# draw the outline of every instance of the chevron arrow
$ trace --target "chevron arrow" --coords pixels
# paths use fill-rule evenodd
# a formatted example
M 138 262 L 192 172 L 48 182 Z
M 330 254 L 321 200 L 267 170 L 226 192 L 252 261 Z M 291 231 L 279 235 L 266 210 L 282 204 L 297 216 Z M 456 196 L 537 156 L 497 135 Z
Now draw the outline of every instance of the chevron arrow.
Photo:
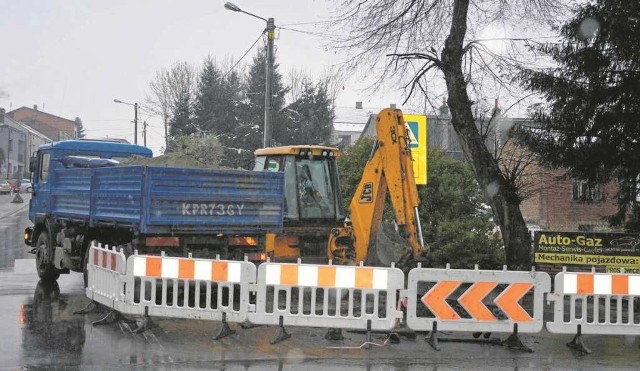
M 530 283 L 513 283 L 506 288 L 495 300 L 496 305 L 512 320 L 516 322 L 529 322 L 534 320 L 531 317 L 522 307 L 518 302 L 534 285 Z
M 473 318 L 479 321 L 496 321 L 496 319 L 493 315 L 482 302 L 485 296 L 491 292 L 498 284 L 495 282 L 476 282 L 457 300 Z
M 422 302 L 426 305 L 437 318 L 445 320 L 459 320 L 460 318 L 458 314 L 447 304 L 445 300 L 461 283 L 460 281 L 440 281 L 435 285 L 421 298 Z

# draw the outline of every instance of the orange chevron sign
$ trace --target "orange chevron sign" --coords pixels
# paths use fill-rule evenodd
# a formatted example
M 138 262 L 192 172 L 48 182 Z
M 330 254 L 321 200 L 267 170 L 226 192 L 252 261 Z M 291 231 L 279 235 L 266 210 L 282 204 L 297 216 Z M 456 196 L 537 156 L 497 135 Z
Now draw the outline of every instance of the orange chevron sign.
M 440 281 L 429 290 L 422 298 L 423 303 L 432 311 L 435 316 L 441 319 L 452 320 L 459 320 L 460 318 L 458 314 L 447 304 L 445 300 L 461 283 L 460 281 Z
M 518 302 L 533 286 L 531 283 L 513 283 L 504 290 L 495 300 L 496 305 L 512 320 L 518 322 L 529 322 L 534 320 L 531 317 L 522 307 Z
M 495 321 L 496 319 L 493 315 L 482 302 L 483 298 L 493 290 L 497 286 L 497 282 L 476 282 L 460 297 L 458 301 L 473 318 L 480 321 Z
M 493 313 L 489 310 L 483 302 L 484 298 L 496 288 L 498 282 L 474 282 L 458 299 L 458 301 L 475 321 L 494 322 L 497 320 Z M 462 319 L 459 315 L 445 300 L 461 285 L 462 281 L 438 281 L 421 299 L 422 301 L 438 319 L 454 321 Z M 504 313 L 509 319 L 515 322 L 530 322 L 534 320 L 523 308 L 519 303 L 520 299 L 533 288 L 533 284 L 529 283 L 512 283 L 493 301 Z

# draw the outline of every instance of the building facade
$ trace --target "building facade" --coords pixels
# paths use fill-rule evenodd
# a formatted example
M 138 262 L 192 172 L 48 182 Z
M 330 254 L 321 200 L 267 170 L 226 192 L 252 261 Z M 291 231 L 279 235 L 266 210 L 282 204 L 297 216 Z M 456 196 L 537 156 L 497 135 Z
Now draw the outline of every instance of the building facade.
M 331 143 L 340 148 L 344 149 L 354 144 L 360 137 L 366 125 L 380 111 L 373 108 L 367 108 L 363 107 L 362 102 L 356 102 L 355 107 L 336 107 L 331 138 Z
M 572 179 L 566 176 L 564 169 L 548 169 L 538 166 L 534 166 L 530 171 L 536 173 L 537 182 L 531 183 L 535 190 L 530 197 L 524 200 L 520 207 L 524 218 L 531 229 L 536 229 L 558 231 L 606 232 L 613 231 L 606 218 L 616 213 L 617 209 L 616 194 L 619 187 L 614 183 L 591 185 L 583 181 Z
M 52 140 L 26 125 L 12 118 L 6 114 L 4 109 L 0 108 L 0 150 L 3 156 L 0 165 L 0 179 L 17 179 L 29 177 L 29 161 L 31 154 L 41 145 Z
M 34 105 L 34 108 L 22 107 L 7 113 L 11 118 L 22 123 L 27 125 L 36 131 L 53 140 L 54 141 L 73 139 L 77 137 L 77 131 L 75 122 L 67 119 L 38 110 L 38 107 Z

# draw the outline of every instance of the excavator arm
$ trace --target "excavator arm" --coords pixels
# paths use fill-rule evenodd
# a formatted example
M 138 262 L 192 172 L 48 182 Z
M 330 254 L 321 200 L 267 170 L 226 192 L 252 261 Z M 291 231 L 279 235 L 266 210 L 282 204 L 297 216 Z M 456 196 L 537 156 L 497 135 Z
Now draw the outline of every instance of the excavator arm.
M 349 214 L 344 226 L 333 230 L 329 240 L 328 252 L 329 258 L 341 263 L 350 263 L 365 262 L 369 264 L 388 264 L 393 261 L 400 265 L 412 259 L 417 260 L 427 252 L 422 236 L 418 213 L 419 200 L 413 172 L 409 135 L 401 110 L 385 109 L 379 113 L 376 125 L 377 138 L 359 184 L 349 207 Z M 389 228 L 381 223 L 387 192 L 390 197 L 395 216 L 395 221 L 400 239 L 388 239 Z

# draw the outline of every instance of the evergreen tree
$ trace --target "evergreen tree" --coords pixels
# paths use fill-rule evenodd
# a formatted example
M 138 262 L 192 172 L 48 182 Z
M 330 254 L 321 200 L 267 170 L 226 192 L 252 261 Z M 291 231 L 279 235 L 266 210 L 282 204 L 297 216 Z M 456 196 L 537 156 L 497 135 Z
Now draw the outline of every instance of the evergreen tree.
M 266 50 L 260 49 L 254 58 L 249 70 L 245 87 L 246 98 L 240 105 L 240 124 L 238 131 L 237 145 L 241 148 L 252 151 L 263 146 L 265 93 L 266 73 L 265 69 L 266 61 Z M 278 70 L 278 65 L 274 63 L 274 69 L 272 77 L 272 110 L 273 114 L 272 119 L 272 142 L 276 144 L 281 144 L 281 139 L 274 134 L 282 132 L 282 128 L 286 123 L 281 112 L 284 106 L 284 100 L 287 89 L 282 85 L 282 77 Z
M 581 6 L 573 18 L 560 29 L 563 40 L 560 44 L 540 45 L 537 50 L 551 57 L 558 67 L 548 70 L 524 70 L 520 76 L 525 87 L 544 96 L 546 103 L 535 106 L 532 111 L 532 116 L 539 126 L 539 130 L 520 132 L 520 138 L 532 150 L 539 153 L 544 163 L 551 166 L 568 168 L 570 176 L 596 183 L 616 180 L 620 185 L 618 214 L 612 218 L 613 225 L 626 223 L 628 230 L 640 231 L 640 225 L 636 219 L 640 214 L 638 203 L 638 183 L 640 176 L 640 72 L 638 65 L 640 58 L 640 24 L 637 19 L 640 12 L 640 2 L 621 0 L 597 0 Z
M 333 123 L 334 114 L 333 103 L 328 95 L 326 84 L 320 82 L 316 85 L 309 79 L 304 79 L 301 84 L 301 92 L 299 97 L 293 102 L 286 107 L 283 111 L 286 125 L 281 125 L 274 132 L 274 137 L 278 138 L 282 144 L 329 144 Z
M 194 123 L 198 129 L 203 132 L 212 133 L 220 136 L 221 142 L 225 143 L 226 140 L 233 139 L 233 132 L 238 127 L 237 106 L 242 98 L 242 86 L 237 72 L 233 71 L 226 76 L 211 57 L 207 57 L 204 62 L 198 81 L 198 86 L 194 108 Z
M 505 252 L 499 235 L 493 235 L 492 213 L 484 203 L 484 198 L 480 189 L 473 176 L 473 171 L 469 165 L 448 157 L 441 150 L 429 150 L 428 185 L 419 188 L 420 205 L 419 210 L 425 240 L 432 250 L 428 264 L 433 267 L 443 267 L 449 262 L 453 268 L 463 268 L 472 269 L 476 263 L 482 269 L 499 269 L 505 262 Z
M 85 138 L 86 136 L 85 130 L 83 126 L 83 124 L 81 118 L 77 117 L 74 120 L 76 128 L 77 138 Z

